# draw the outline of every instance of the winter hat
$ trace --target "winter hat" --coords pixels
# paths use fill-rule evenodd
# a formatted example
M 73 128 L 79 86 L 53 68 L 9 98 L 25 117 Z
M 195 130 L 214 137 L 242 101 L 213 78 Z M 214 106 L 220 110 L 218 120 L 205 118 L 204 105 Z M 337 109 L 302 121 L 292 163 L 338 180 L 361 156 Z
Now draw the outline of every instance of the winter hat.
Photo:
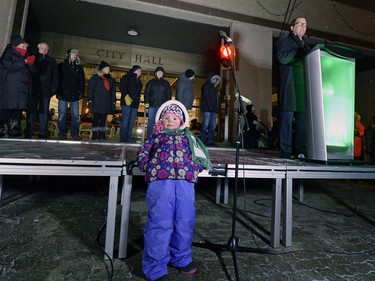
M 134 72 L 138 70 L 139 69 L 143 70 L 142 69 L 141 66 L 137 65 L 134 65 L 131 70 L 131 72 Z
M 76 59 L 73 63 L 77 65 L 79 65 L 80 64 L 79 51 L 78 49 L 70 48 L 72 49 L 68 49 L 66 53 L 66 56 L 70 64 L 71 63 L 72 63 L 70 56 L 71 53 L 75 53 L 77 54 L 77 58 Z
M 71 48 L 67 50 L 66 55 L 68 57 L 69 57 L 71 53 L 76 53 L 78 55 L 79 54 L 79 50 L 77 49 Z
M 215 75 L 212 76 L 210 80 L 211 84 L 212 84 L 216 87 L 220 82 L 220 78 L 221 80 L 220 76 L 215 74 Z
M 195 74 L 195 72 L 191 69 L 187 69 L 185 72 L 185 76 L 188 78 L 190 78 L 194 76 Z
M 100 70 L 106 67 L 110 67 L 110 66 L 107 62 L 103 61 L 101 61 L 99 66 L 99 70 Z
M 165 74 L 164 68 L 159 66 L 157 67 L 156 68 L 154 72 L 155 74 L 159 71 L 160 71 L 164 72 L 162 73 Z
M 10 44 L 16 46 L 20 45 L 22 43 L 26 43 L 28 42 L 19 35 L 17 34 L 12 34 L 10 38 Z
M 155 120 L 155 124 L 162 120 L 163 116 L 166 114 L 174 114 L 181 122 L 179 129 L 185 129 L 187 126 L 189 122 L 189 116 L 186 107 L 180 102 L 176 100 L 169 100 L 161 105 L 158 110 L 156 114 Z

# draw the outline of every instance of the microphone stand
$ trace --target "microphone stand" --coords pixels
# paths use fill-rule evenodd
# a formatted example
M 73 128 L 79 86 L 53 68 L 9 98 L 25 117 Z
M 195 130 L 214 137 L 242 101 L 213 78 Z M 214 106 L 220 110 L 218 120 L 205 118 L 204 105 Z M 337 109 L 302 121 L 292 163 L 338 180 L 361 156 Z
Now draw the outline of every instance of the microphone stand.
M 239 239 L 236 235 L 237 208 L 237 197 L 239 178 L 239 158 L 241 145 L 242 141 L 241 132 L 241 117 L 245 118 L 246 127 L 249 128 L 249 124 L 245 115 L 243 103 L 238 84 L 237 75 L 235 68 L 234 70 L 235 63 L 230 62 L 231 66 L 231 73 L 234 81 L 235 91 L 238 103 L 237 114 L 237 121 L 236 125 L 237 133 L 236 146 L 235 169 L 235 177 L 233 198 L 232 213 L 232 223 L 231 236 L 227 243 L 227 249 L 231 251 L 232 256 L 234 265 L 236 280 L 240 280 L 237 263 L 236 252 L 245 252 L 262 253 L 266 253 L 264 250 L 256 248 L 242 247 L 239 246 Z
M 247 128 L 249 128 L 248 122 L 244 112 L 243 102 L 239 90 L 237 76 L 233 63 L 230 60 L 231 72 L 233 77 L 235 88 L 236 93 L 236 97 L 238 101 L 237 118 L 237 122 L 236 126 L 237 132 L 236 146 L 235 169 L 235 184 L 234 188 L 232 212 L 232 223 L 231 236 L 228 241 L 226 247 L 220 245 L 212 244 L 209 246 L 223 250 L 227 250 L 231 252 L 234 265 L 236 280 L 239 281 L 240 279 L 238 269 L 237 261 L 236 252 L 243 252 L 264 254 L 268 254 L 271 252 L 267 249 L 263 249 L 246 247 L 239 247 L 239 239 L 236 235 L 237 208 L 237 197 L 238 185 L 239 156 L 241 141 L 241 117 L 244 117 L 246 124 Z M 229 44 L 228 42 L 225 43 Z

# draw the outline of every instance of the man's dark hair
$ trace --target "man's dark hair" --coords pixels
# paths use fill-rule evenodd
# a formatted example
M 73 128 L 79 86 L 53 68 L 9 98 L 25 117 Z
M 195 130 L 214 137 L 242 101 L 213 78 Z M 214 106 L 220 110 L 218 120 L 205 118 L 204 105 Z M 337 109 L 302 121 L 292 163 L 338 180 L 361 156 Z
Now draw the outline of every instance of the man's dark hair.
M 297 17 L 293 19 L 292 20 L 290 24 L 290 26 L 294 26 L 296 23 L 297 19 L 303 18 L 305 17 Z

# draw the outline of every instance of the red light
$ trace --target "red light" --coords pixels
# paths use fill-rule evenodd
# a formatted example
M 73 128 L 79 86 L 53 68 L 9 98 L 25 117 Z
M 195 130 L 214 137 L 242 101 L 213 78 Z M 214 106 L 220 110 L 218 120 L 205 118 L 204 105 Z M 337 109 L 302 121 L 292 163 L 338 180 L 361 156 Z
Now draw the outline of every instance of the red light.
M 224 45 L 220 48 L 220 52 L 221 64 L 223 70 L 231 69 L 232 65 L 234 61 L 234 46 L 232 45 L 228 46 Z
M 230 59 L 231 57 L 232 52 L 230 48 L 227 46 L 222 46 L 221 48 L 221 52 L 222 56 L 220 57 Z

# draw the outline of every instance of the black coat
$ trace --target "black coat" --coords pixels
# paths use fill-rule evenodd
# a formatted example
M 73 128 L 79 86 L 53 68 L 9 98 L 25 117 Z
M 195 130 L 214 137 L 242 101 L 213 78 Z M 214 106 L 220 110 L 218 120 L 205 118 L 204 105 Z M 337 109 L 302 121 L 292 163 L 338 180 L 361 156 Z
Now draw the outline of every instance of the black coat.
M 171 89 L 169 84 L 168 81 L 162 78 L 158 79 L 159 78 L 154 78 L 147 83 L 145 91 L 145 103 L 148 103 L 150 107 L 159 107 L 165 102 L 169 100 L 171 100 L 172 95 L 171 94 Z
M 201 111 L 204 112 L 213 112 L 217 113 L 219 109 L 219 96 L 218 96 L 216 88 L 214 86 L 210 81 L 213 75 L 210 75 L 205 83 L 202 85 L 201 90 Z
M 36 72 L 32 74 L 33 88 L 32 95 L 37 97 L 48 98 L 55 94 L 58 88 L 58 81 L 59 83 L 58 77 L 57 64 L 55 59 L 49 56 L 38 53 L 34 56 L 36 56 L 36 60 L 34 64 Z
M 176 100 L 181 102 L 186 108 L 188 110 L 192 109 L 194 98 L 194 90 L 193 81 L 186 77 L 184 73 L 182 73 L 179 78 L 177 85 L 176 92 Z
M 108 76 L 109 87 L 109 91 L 105 88 L 104 84 L 103 79 L 108 79 L 103 77 L 96 74 L 89 79 L 88 84 L 88 96 L 89 106 L 90 112 L 94 113 L 105 114 L 111 114 L 114 112 L 116 99 L 116 89 L 115 80 L 110 76 Z
M 9 44 L 4 51 L 1 58 L 1 62 L 2 66 L 0 82 L 1 86 L 0 97 L 0 109 L 23 110 L 27 110 L 27 105 L 28 95 L 30 94 L 32 85 L 30 69 L 34 69 L 32 65 L 30 67 L 25 64 L 25 57 L 15 50 L 12 45 Z
M 138 108 L 140 102 L 140 98 L 142 87 L 142 83 L 140 77 L 136 76 L 138 75 L 131 71 L 130 71 L 124 75 L 120 80 L 120 84 L 121 98 L 121 106 L 127 105 L 125 103 L 125 95 L 129 95 L 132 100 L 133 100 L 131 106 L 131 107 L 136 108 Z
M 59 80 L 59 84 L 58 93 L 56 94 L 57 98 L 66 101 L 77 101 L 83 98 L 85 82 L 85 78 L 83 68 L 80 64 L 73 63 L 69 63 L 69 59 L 65 59 L 64 62 L 60 63 L 58 66 Z
M 308 49 L 308 45 L 306 44 L 304 40 L 300 40 L 298 36 L 297 36 L 292 33 L 288 33 L 290 34 L 286 37 L 278 39 L 276 43 L 276 50 L 275 57 L 279 64 L 280 80 L 279 93 L 278 97 L 279 111 L 296 111 L 299 105 L 297 101 L 296 92 L 296 86 L 295 82 L 303 83 L 303 81 L 295 81 L 295 75 L 294 70 L 298 69 L 303 72 L 303 67 L 301 59 Z

